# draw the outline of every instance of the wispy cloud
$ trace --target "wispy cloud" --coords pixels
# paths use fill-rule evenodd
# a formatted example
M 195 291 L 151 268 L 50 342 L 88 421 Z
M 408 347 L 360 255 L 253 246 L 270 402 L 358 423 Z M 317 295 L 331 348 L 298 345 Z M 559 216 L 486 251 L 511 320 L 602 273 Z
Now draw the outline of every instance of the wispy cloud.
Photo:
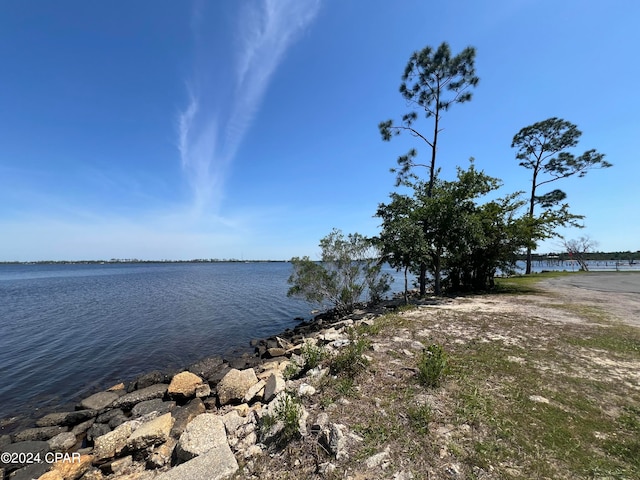
M 189 78 L 189 103 L 179 116 L 179 150 L 183 167 L 189 179 L 193 194 L 193 214 L 198 215 L 207 210 L 216 212 L 223 198 L 224 181 L 229 167 L 256 115 L 274 73 L 290 47 L 315 18 L 319 10 L 320 0 L 256 0 L 243 5 L 236 24 L 237 44 L 234 49 L 235 73 L 225 97 L 228 101 L 228 108 L 223 108 L 222 102 L 211 102 L 212 90 L 219 89 L 220 85 L 208 83 L 206 78 Z M 207 28 L 207 20 L 200 7 L 193 14 L 198 16 L 197 28 Z M 214 58 L 206 58 L 205 62 L 217 63 L 221 60 Z M 211 66 L 203 66 L 195 71 L 207 71 Z M 228 65 L 216 65 L 220 69 L 226 69 Z M 207 37 L 196 35 L 199 39 Z

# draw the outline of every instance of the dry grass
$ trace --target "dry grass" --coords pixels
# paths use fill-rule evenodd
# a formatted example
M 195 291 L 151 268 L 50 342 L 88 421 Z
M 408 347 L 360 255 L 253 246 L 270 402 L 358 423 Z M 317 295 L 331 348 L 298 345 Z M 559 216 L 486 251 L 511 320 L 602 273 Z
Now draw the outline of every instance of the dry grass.
M 319 446 L 314 435 L 292 441 L 284 450 L 274 450 L 246 466 L 238 478 L 350 478 L 357 479 L 396 478 L 435 479 L 455 478 L 502 479 L 623 479 L 640 478 L 640 329 L 624 324 L 597 305 L 564 301 L 561 294 L 537 291 L 530 283 L 519 289 L 517 284 L 508 288 L 510 294 L 459 298 L 380 317 L 373 326 L 360 326 L 357 333 L 372 346 L 366 353 L 370 360 L 366 370 L 355 377 L 326 378 L 319 386 L 319 393 L 304 403 L 312 421 L 324 410 L 332 422 L 343 423 L 360 438 L 349 443 L 349 458 L 337 461 Z M 424 345 L 442 344 L 449 357 L 449 372 L 440 388 L 426 388 L 418 382 L 417 363 Z M 365 460 L 389 448 L 389 456 L 378 468 L 366 469 Z M 337 467 L 331 473 L 319 473 L 329 461 Z

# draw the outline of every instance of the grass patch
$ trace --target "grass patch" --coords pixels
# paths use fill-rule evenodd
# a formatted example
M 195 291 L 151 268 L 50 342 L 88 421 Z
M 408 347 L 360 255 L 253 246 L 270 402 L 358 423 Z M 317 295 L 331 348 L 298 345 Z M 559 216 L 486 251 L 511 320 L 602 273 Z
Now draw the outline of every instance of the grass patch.
M 495 280 L 495 288 L 493 292 L 503 294 L 535 294 L 540 293 L 540 289 L 536 287 L 539 282 L 548 279 L 562 277 L 570 275 L 574 275 L 577 274 L 573 272 L 557 271 L 548 271 L 550 272 L 536 273 L 528 275 L 519 275 L 508 277 L 497 277 Z
M 440 386 L 441 383 L 448 370 L 448 357 L 441 345 L 433 344 L 424 349 L 418 360 L 418 380 L 423 386 L 434 388 Z

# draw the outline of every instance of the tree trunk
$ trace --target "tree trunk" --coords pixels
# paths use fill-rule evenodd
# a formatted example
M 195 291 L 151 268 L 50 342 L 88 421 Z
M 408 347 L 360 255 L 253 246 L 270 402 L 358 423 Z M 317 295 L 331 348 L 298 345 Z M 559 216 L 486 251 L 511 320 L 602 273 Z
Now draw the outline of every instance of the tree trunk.
M 426 280 L 427 266 L 424 262 L 420 264 L 419 284 L 420 294 L 421 298 L 422 297 L 426 295 Z
M 404 297 L 405 305 L 408 304 L 408 266 L 405 266 L 404 273 Z

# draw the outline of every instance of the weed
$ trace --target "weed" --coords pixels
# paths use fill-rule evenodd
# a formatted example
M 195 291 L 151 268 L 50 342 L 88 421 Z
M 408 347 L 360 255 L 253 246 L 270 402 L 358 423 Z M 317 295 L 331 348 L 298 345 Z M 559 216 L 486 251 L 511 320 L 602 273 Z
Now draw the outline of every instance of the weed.
M 294 379 L 300 375 L 302 371 L 302 368 L 295 362 L 293 361 L 288 364 L 283 373 L 283 376 L 285 380 Z
M 370 346 L 369 341 L 361 338 L 356 338 L 356 332 L 351 328 L 348 333 L 349 335 L 349 344 L 344 347 L 339 354 L 332 359 L 330 367 L 331 373 L 338 375 L 343 375 L 353 377 L 360 373 L 368 366 L 369 362 L 364 356 L 364 352 L 368 350 Z
M 433 344 L 422 351 L 422 354 L 418 360 L 418 379 L 421 384 L 428 387 L 438 387 L 441 383 L 448 370 L 448 356 L 441 346 L 437 344 Z
M 415 406 L 411 406 L 408 408 L 407 413 L 411 428 L 417 433 L 424 435 L 426 435 L 429 431 L 428 425 L 432 417 L 432 411 L 430 406 L 426 404 Z
M 320 346 L 314 345 L 308 342 L 301 347 L 301 355 L 304 360 L 304 366 L 305 370 L 309 370 L 315 368 L 320 365 L 326 356 L 326 352 L 324 348 Z
M 262 417 L 260 425 L 260 432 L 263 437 L 267 436 L 272 429 L 280 422 L 282 423 L 282 428 L 277 435 L 277 440 L 282 443 L 286 443 L 295 437 L 299 431 L 299 422 L 302 415 L 302 407 L 298 399 L 289 394 L 284 394 L 277 402 L 273 415 L 266 414 Z
M 345 377 L 339 379 L 336 384 L 335 389 L 340 395 L 348 397 L 354 397 L 356 394 L 354 379 L 350 377 Z

